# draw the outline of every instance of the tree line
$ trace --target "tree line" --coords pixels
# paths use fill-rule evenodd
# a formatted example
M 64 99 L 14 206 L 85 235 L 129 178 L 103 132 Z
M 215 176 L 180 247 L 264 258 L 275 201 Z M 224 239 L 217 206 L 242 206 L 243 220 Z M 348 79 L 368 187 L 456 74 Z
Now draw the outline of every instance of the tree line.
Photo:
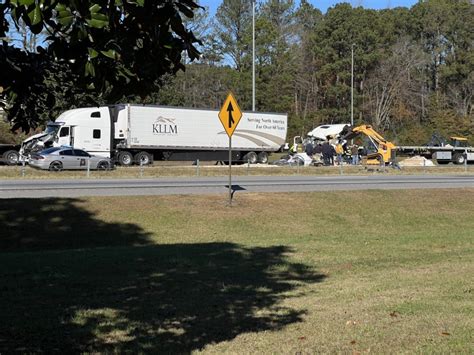
M 354 122 L 371 124 L 392 139 L 405 144 L 426 142 L 434 130 L 446 135 L 457 134 L 469 136 L 474 132 L 473 96 L 474 92 L 474 7 L 469 0 L 424 0 L 411 7 L 376 10 L 353 7 L 347 3 L 337 4 L 324 14 L 305 0 L 297 4 L 291 0 L 269 0 L 257 2 L 255 19 L 256 47 L 256 107 L 258 111 L 289 112 L 289 136 L 302 135 L 321 123 L 350 123 L 351 109 L 351 53 L 354 52 Z M 161 104 L 197 107 L 219 108 L 228 90 L 233 90 L 243 110 L 251 110 L 252 103 L 252 0 L 223 0 L 213 17 L 201 10 L 190 25 L 203 43 L 200 48 L 202 55 L 198 62 L 188 64 L 186 71 L 168 79 L 165 85 L 152 100 Z
M 474 5 L 468 0 L 422 0 L 410 8 L 372 10 L 343 3 L 332 7 L 324 14 L 306 0 L 260 0 L 256 2 L 255 27 L 256 111 L 289 113 L 289 136 L 304 135 L 315 126 L 325 123 L 349 123 L 351 114 L 351 53 L 354 53 L 354 122 L 371 124 L 397 143 L 420 144 L 427 140 L 432 132 L 470 136 L 474 133 L 473 97 L 474 93 Z M 235 94 L 242 109 L 250 110 L 252 106 L 252 0 L 223 0 L 213 16 L 192 0 L 132 0 L 109 2 L 90 0 L 79 3 L 65 0 L 6 0 L 0 7 L 0 63 L 2 67 L 0 78 L 0 103 L 7 111 L 7 117 L 14 127 L 28 131 L 57 116 L 62 111 L 76 107 L 124 102 L 146 103 L 219 109 L 229 90 Z M 24 48 L 13 44 L 9 35 L 15 31 Z

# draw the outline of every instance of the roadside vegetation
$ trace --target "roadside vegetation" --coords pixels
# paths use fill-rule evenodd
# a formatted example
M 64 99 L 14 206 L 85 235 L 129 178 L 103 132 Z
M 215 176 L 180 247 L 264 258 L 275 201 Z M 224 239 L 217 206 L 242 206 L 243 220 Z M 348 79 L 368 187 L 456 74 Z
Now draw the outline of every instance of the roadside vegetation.
M 228 166 L 208 164 L 204 163 L 198 167 L 188 162 L 181 162 L 173 165 L 161 165 L 157 164 L 141 168 L 137 166 L 127 167 L 117 167 L 113 170 L 107 171 L 90 171 L 88 176 L 86 171 L 69 171 L 53 172 L 45 170 L 40 170 L 29 167 L 13 166 L 0 166 L 0 179 L 83 179 L 87 178 L 96 179 L 119 178 L 144 178 L 214 176 L 228 176 L 229 172 Z M 391 167 L 369 166 L 354 166 L 348 165 L 341 168 L 337 166 L 326 167 L 322 166 L 294 166 L 252 165 L 243 164 L 232 167 L 232 176 L 258 176 L 313 175 L 372 175 L 376 174 L 383 175 L 426 174 L 474 174 L 474 165 L 448 165 L 429 167 L 404 167 L 400 170 Z
M 398 7 L 376 10 L 351 5 L 349 1 L 330 7 L 325 14 L 309 1 L 282 1 L 266 0 L 257 2 L 256 17 L 256 106 L 259 111 L 276 112 L 289 112 L 289 139 L 296 135 L 305 135 L 313 128 L 321 124 L 351 122 L 351 66 L 352 48 L 354 53 L 354 124 L 371 124 L 387 138 L 399 145 L 419 145 L 427 143 L 432 133 L 437 131 L 446 136 L 460 135 L 469 137 L 473 136 L 474 60 L 472 54 L 474 42 L 474 32 L 470 30 L 474 11 L 474 4 L 467 0 L 433 0 L 419 1 L 410 8 Z M 219 108 L 229 88 L 235 93 L 241 108 L 251 110 L 252 64 L 252 1 L 223 0 L 213 17 L 201 12 L 192 23 L 195 33 L 204 40 L 202 61 L 188 64 L 186 70 L 173 77 L 150 101 L 171 105 Z
M 21 144 L 21 143 L 26 137 L 26 135 L 18 132 L 15 133 L 11 131 L 11 124 L 7 123 L 2 114 L 0 114 L 0 144 Z
M 473 208 L 474 189 L 445 190 L 367 191 L 291 194 L 236 194 L 233 208 L 226 206 L 226 196 L 105 197 L 73 199 L 18 199 L 0 200 L 0 222 L 4 231 L 0 240 L 0 276 L 2 321 L 0 325 L 0 352 L 156 352 L 183 353 L 192 351 L 207 353 L 363 353 L 470 353 L 474 338 L 473 302 L 474 286 Z

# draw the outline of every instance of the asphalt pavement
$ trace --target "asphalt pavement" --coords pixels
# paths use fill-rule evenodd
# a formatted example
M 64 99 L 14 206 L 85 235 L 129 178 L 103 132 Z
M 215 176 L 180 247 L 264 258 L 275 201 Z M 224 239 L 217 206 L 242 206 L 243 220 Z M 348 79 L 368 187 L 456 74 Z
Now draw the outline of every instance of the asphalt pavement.
M 91 179 L 11 180 L 0 180 L 0 198 L 26 198 L 59 197 L 112 196 L 169 195 L 206 194 L 223 194 L 228 192 L 228 177 L 207 177 L 179 178 L 144 179 Z M 383 189 L 474 188 L 474 175 L 394 175 L 348 176 L 265 176 L 247 177 L 237 176 L 232 178 L 232 187 L 236 194 L 248 192 L 299 192 L 322 191 L 355 190 Z

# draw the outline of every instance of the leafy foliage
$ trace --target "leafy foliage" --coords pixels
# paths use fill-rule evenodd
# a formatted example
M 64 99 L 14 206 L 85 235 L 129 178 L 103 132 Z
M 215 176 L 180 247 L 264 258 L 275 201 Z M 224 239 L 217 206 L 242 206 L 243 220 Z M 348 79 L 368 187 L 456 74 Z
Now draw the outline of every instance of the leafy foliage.
M 54 106 L 57 92 L 46 86 L 49 78 L 66 86 L 66 90 L 79 91 L 91 101 L 112 103 L 131 93 L 144 98 L 151 92 L 159 88 L 159 80 L 163 75 L 184 69 L 181 53 L 185 50 L 190 61 L 198 58 L 200 54 L 194 44 L 199 42 L 192 32 L 186 29 L 181 16 L 193 17 L 193 11 L 199 7 L 193 0 L 118 0 L 112 1 L 98 0 L 80 1 L 58 0 L 6 0 L 0 7 L 0 37 L 4 39 L 11 25 L 7 19 L 9 14 L 15 27 L 23 21 L 34 34 L 46 29 L 49 33 L 46 49 L 39 48 L 38 53 L 24 52 L 10 45 L 4 40 L 0 49 L 0 64 L 6 74 L 1 77 L 0 85 L 7 100 L 8 116 L 16 128 L 27 130 L 41 122 L 42 108 Z M 65 79 L 57 69 L 70 75 Z
M 474 6 L 469 0 L 433 0 L 421 1 L 411 8 L 395 8 L 376 11 L 344 3 L 336 5 L 323 14 L 306 0 L 262 0 L 256 2 L 256 106 L 258 111 L 289 112 L 289 140 L 294 135 L 304 135 L 313 127 L 322 123 L 345 123 L 350 121 L 351 95 L 351 50 L 354 49 L 354 122 L 374 124 L 389 137 L 405 139 L 411 143 L 422 143 L 434 128 L 447 132 L 471 133 L 469 122 L 474 122 L 474 68 L 472 19 L 474 15 Z M 242 109 L 250 110 L 252 106 L 252 2 L 248 0 L 222 0 L 214 18 L 207 12 L 197 12 L 195 2 L 182 0 L 149 2 L 145 0 L 106 2 L 102 0 L 90 0 L 80 6 L 64 0 L 8 0 L 0 9 L 15 10 L 12 14 L 39 32 L 41 26 L 50 30 L 49 47 L 35 54 L 16 53 L 15 48 L 2 46 L 0 59 L 7 69 L 0 85 L 7 88 L 4 82 L 11 82 L 8 102 L 17 102 L 9 111 L 13 121 L 32 126 L 64 109 L 86 105 L 126 101 L 196 107 L 219 108 L 228 91 L 234 91 Z M 46 4 L 42 9 L 40 22 L 35 14 L 36 4 Z M 186 63 L 187 71 L 173 74 Z M 193 33 L 203 39 L 203 43 L 196 42 Z M 8 63 L 2 53 L 14 59 Z M 21 68 L 21 72 L 12 67 L 12 63 Z M 186 56 L 180 57 L 183 50 L 188 52 Z M 203 53 L 198 59 L 197 49 Z M 24 96 L 14 97 L 19 92 Z

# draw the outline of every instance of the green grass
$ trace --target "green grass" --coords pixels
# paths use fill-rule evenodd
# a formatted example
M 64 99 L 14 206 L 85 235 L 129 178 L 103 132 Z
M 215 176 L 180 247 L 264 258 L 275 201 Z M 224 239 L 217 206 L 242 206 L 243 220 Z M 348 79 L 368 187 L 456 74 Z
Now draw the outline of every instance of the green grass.
M 226 196 L 108 197 L 74 199 L 0 200 L 0 220 L 2 228 L 0 243 L 0 352 L 103 352 L 306 353 L 337 352 L 414 353 L 471 353 L 474 342 L 474 248 L 473 189 L 442 190 L 379 191 L 290 194 L 236 194 L 233 207 L 226 207 Z
M 194 166 L 189 163 L 182 163 L 182 165 L 157 165 L 140 168 L 136 166 L 130 167 L 118 167 L 112 171 L 91 171 L 88 177 L 94 179 L 119 178 L 144 178 L 210 176 L 228 176 L 229 166 L 202 165 L 198 167 Z M 245 164 L 232 167 L 232 174 L 236 176 L 258 176 L 308 175 L 341 175 L 341 169 L 337 166 L 328 167 L 318 166 L 301 167 L 291 166 L 253 165 L 248 166 Z M 350 166 L 343 166 L 342 174 L 353 175 L 391 174 L 395 175 L 412 174 L 474 174 L 474 168 L 471 164 L 466 167 L 455 165 L 427 167 L 405 167 L 401 170 L 397 170 L 390 167 Z M 27 166 L 23 168 L 19 166 L 0 166 L 0 179 L 62 179 L 75 178 L 84 179 L 88 176 L 86 171 L 71 171 L 53 172 L 35 169 Z

